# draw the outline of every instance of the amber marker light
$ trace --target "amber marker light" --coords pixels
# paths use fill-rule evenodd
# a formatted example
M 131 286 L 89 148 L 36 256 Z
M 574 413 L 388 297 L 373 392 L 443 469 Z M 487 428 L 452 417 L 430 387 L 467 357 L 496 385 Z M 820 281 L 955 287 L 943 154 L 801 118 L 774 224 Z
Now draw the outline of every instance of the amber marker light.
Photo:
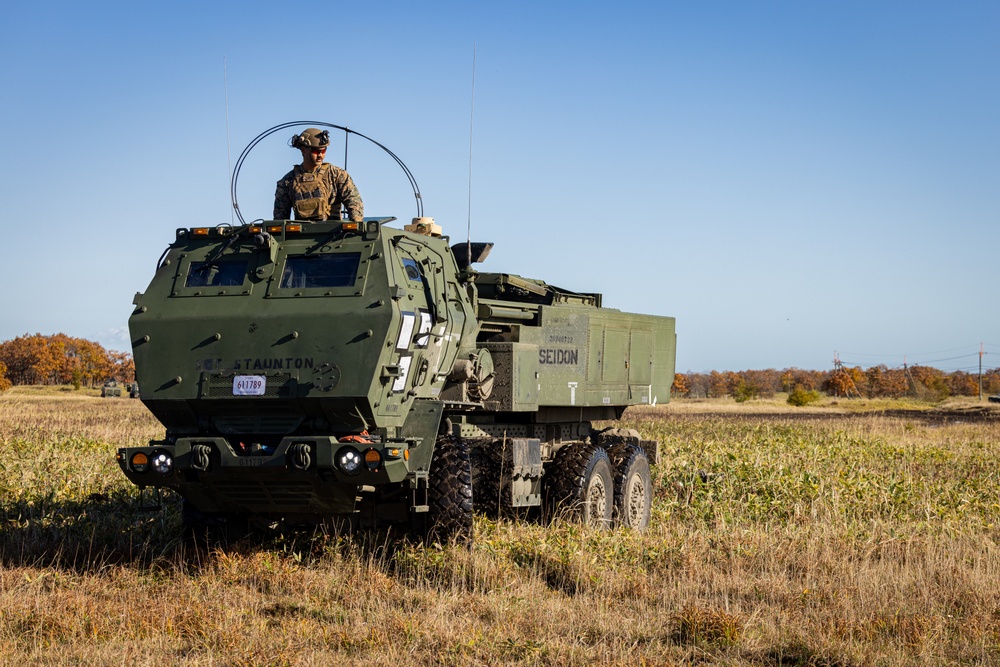
M 289 224 L 284 227 L 286 232 L 293 232 L 297 233 L 302 231 L 301 224 Z
M 210 228 L 193 228 L 191 231 L 192 236 L 199 237 L 208 237 L 210 232 Z
M 283 230 L 283 226 L 279 225 L 268 226 L 267 231 L 271 234 L 280 234 Z
M 342 226 L 342 231 L 355 231 L 355 232 L 359 230 L 360 226 L 358 222 L 343 222 L 341 228 Z
M 148 458 L 146 454 L 142 452 L 136 452 L 132 457 L 130 463 L 132 470 L 138 473 L 145 473 L 148 469 Z
M 249 226 L 249 233 L 252 234 L 257 234 L 261 232 L 262 231 L 262 227 L 257 225 L 253 226 Z
M 382 459 L 380 452 L 375 449 L 369 449 L 365 452 L 364 456 L 366 467 L 370 470 L 377 470 L 380 466 Z

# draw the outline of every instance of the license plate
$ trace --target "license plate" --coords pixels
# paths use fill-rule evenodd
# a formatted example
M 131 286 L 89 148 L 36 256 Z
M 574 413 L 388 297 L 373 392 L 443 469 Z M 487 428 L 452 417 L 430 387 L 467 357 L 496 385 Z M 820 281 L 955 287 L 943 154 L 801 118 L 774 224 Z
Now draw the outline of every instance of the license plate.
M 266 384 L 266 377 L 253 375 L 236 375 L 233 380 L 233 396 L 261 396 L 265 394 Z

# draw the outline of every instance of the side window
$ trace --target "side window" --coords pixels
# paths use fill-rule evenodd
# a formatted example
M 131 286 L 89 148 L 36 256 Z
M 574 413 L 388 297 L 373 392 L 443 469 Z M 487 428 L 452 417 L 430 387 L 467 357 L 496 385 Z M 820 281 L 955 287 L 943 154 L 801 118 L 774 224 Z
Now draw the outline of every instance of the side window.
M 409 257 L 403 257 L 403 263 L 407 278 L 411 281 L 422 282 L 422 276 L 419 265 L 416 260 Z
M 238 286 L 243 284 L 247 273 L 248 265 L 248 260 L 227 260 L 225 261 L 203 262 L 192 262 L 185 282 L 185 287 L 207 287 Z

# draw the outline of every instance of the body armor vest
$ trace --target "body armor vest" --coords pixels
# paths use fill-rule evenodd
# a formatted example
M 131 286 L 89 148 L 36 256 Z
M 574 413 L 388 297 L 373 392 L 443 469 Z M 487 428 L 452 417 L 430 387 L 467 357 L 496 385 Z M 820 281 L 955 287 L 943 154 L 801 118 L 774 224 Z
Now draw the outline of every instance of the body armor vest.
M 296 174 L 292 180 L 291 186 L 295 216 L 298 220 L 326 220 L 330 218 L 332 208 L 331 203 L 333 196 L 333 187 L 329 164 L 325 163 L 313 172 L 304 172 Z M 337 211 L 337 218 L 341 217 Z

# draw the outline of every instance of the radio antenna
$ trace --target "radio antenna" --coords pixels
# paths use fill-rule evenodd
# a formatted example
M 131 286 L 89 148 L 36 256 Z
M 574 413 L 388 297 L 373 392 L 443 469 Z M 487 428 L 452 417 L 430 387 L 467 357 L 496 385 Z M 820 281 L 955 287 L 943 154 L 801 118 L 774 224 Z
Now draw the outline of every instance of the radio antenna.
M 475 76 L 476 66 L 476 44 L 474 41 L 471 96 L 470 121 L 469 158 L 468 206 L 467 216 L 467 246 L 468 256 L 470 264 L 472 260 L 471 241 L 471 212 L 473 148 L 474 108 Z
M 227 155 L 227 163 L 231 180 L 233 175 L 231 158 L 230 135 L 229 110 L 228 103 L 228 84 L 227 73 L 226 58 L 225 55 L 223 59 L 224 79 L 225 111 L 226 121 Z M 231 224 L 235 225 L 235 206 L 231 210 Z

